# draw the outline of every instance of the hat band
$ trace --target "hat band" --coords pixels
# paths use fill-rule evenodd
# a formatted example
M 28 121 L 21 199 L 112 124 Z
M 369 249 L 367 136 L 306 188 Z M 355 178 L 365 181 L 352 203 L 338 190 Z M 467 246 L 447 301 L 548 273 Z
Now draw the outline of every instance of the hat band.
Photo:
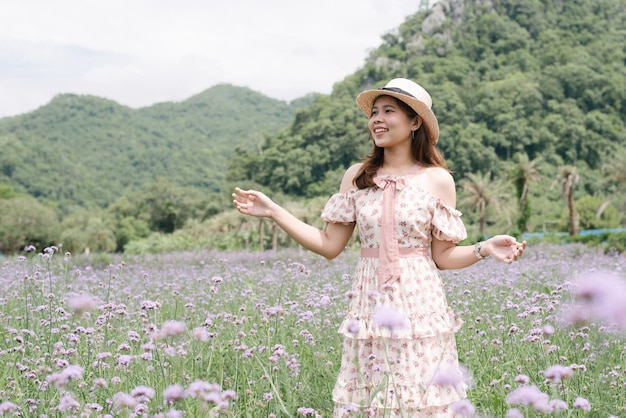
M 417 98 L 415 96 L 404 90 L 396 87 L 381 87 L 383 88 L 379 88 L 379 90 L 383 90 L 390 91 L 398 93 L 409 96 L 413 98 Z

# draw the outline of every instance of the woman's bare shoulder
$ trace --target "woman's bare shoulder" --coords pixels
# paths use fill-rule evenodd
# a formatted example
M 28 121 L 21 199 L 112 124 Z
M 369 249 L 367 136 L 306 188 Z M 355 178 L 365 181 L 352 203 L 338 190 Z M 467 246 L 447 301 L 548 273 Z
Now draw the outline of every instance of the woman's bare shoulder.
M 356 185 L 354 183 L 354 179 L 361 169 L 363 163 L 356 163 L 348 168 L 345 173 L 343 177 L 340 189 L 340 192 L 345 193 L 352 189 L 356 188 Z
M 363 166 L 363 163 L 359 162 L 354 164 L 347 169 L 345 175 L 351 176 L 354 177 L 360 171 L 362 166 Z
M 438 185 L 442 186 L 443 185 L 447 185 L 454 184 L 454 179 L 450 172 L 444 168 L 440 167 L 430 167 L 426 169 L 429 178 Z
M 435 196 L 448 205 L 452 207 L 456 206 L 456 193 L 455 182 L 453 177 L 448 170 L 440 167 L 428 167 L 425 171 L 423 187 L 427 189 Z

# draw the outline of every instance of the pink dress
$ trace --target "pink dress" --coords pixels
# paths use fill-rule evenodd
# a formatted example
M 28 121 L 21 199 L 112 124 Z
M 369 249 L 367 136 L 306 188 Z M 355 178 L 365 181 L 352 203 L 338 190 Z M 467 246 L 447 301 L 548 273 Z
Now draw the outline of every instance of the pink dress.
M 428 250 L 432 237 L 457 243 L 467 236 L 459 211 L 447 206 L 438 198 L 421 188 L 416 176 L 379 176 L 375 178 L 379 186 L 332 195 L 321 215 L 327 223 L 356 223 L 361 241 L 361 256 L 356 267 L 347 314 L 339 330 L 344 338 L 340 371 L 333 393 L 336 417 L 361 416 L 454 417 L 449 405 L 466 397 L 466 384 L 459 381 L 444 385 L 436 378 L 459 370 L 454 333 L 461 327 L 461 320 L 456 317 L 447 303 L 441 278 Z M 389 181 L 396 184 L 393 196 L 395 211 L 391 211 L 395 225 L 394 241 L 397 241 L 395 262 L 400 279 L 384 283 L 379 271 L 384 257 L 378 253 L 381 240 L 390 233 L 380 228 L 389 218 L 383 219 L 383 185 L 382 181 Z M 392 317 L 382 321 L 373 314 L 381 310 L 401 315 L 400 319 Z

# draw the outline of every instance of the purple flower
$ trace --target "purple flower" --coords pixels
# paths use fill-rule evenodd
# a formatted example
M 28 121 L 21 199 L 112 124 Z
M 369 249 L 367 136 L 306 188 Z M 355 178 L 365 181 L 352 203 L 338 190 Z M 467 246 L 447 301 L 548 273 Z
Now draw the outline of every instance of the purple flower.
M 548 394 L 544 397 L 539 399 L 532 403 L 533 408 L 537 411 L 541 413 L 548 414 L 554 411 L 554 409 L 549 399 Z
M 9 401 L 5 401 L 1 403 L 0 404 L 0 414 L 4 413 L 5 412 L 13 411 L 18 409 L 17 405 Z
M 600 271 L 589 272 L 578 277 L 573 293 L 582 304 L 583 308 L 586 307 L 589 311 L 600 319 L 607 322 L 616 324 L 621 330 L 626 330 L 626 304 L 623 303 L 623 298 L 626 293 L 626 282 L 623 277 L 619 276 L 613 272 L 598 270 Z
M 68 303 L 70 308 L 75 312 L 79 314 L 89 311 L 95 308 L 96 305 L 93 299 L 89 296 L 85 295 L 77 296 L 70 299 Z
M 59 406 L 58 404 L 57 410 L 62 411 L 67 411 L 78 410 L 78 407 L 79 409 L 81 405 L 76 401 L 70 393 L 65 393 L 61 398 L 59 401 Z
M 347 324 L 347 326 L 346 327 L 348 332 L 353 335 L 357 334 L 360 328 L 358 320 L 354 319 L 351 319 Z
M 69 379 L 78 379 L 82 378 L 83 373 L 84 369 L 81 366 L 77 365 L 69 365 L 63 370 L 62 375 L 63 375 Z
M 588 400 L 584 398 L 580 397 L 577 397 L 573 405 L 576 409 L 577 408 L 581 409 L 585 411 L 589 411 L 591 410 L 591 406 Z
M 204 381 L 200 380 L 195 381 L 189 385 L 188 391 L 189 393 L 192 397 L 196 397 L 200 394 L 204 392 L 212 390 L 212 388 L 210 384 Z
M 117 361 L 118 364 L 122 366 L 127 366 L 130 364 L 132 357 L 129 355 L 120 355 Z
M 155 310 L 161 307 L 162 303 L 161 301 L 154 301 L 146 300 L 141 303 L 141 309 L 144 310 Z
M 316 409 L 311 408 L 301 407 L 297 409 L 297 413 L 300 415 L 305 416 L 319 416 L 315 410 Z
M 458 368 L 454 368 L 442 369 L 438 370 L 436 374 L 433 379 L 432 384 L 440 386 L 455 386 L 461 384 L 469 384 L 469 374 L 467 370 L 459 366 Z
M 357 411 L 359 410 L 358 406 L 354 404 L 350 403 L 352 404 L 348 404 L 344 405 L 343 409 L 348 412 Z
M 475 408 L 473 404 L 467 399 L 463 399 L 463 400 L 456 402 L 451 405 L 451 410 L 456 414 L 462 417 L 473 417 L 475 414 Z
M 543 334 L 548 336 L 550 335 L 553 335 L 555 331 L 554 327 L 552 325 L 546 324 L 542 329 Z
M 154 397 L 155 393 L 155 390 L 149 387 L 140 385 L 131 391 L 131 396 L 141 402 L 147 402 Z
M 103 378 L 95 378 L 93 384 L 95 388 L 104 388 L 108 387 L 108 385 L 107 381 Z
M 367 297 L 370 299 L 374 300 L 378 300 L 380 295 L 378 291 L 374 289 L 375 290 L 369 290 L 367 293 Z
M 173 403 L 185 399 L 185 391 L 183 386 L 176 384 L 168 386 L 164 391 L 163 396 L 164 400 L 169 403 Z
M 274 307 L 269 307 L 266 311 L 267 314 L 271 316 L 273 316 L 284 313 L 286 311 L 280 306 L 272 306 Z
M 217 405 L 221 403 L 222 402 L 222 398 L 220 392 L 216 391 L 212 391 L 214 392 L 206 392 L 201 394 L 198 398 L 208 403 L 213 403 Z
M 114 409 L 118 410 L 128 408 L 133 408 L 137 405 L 137 401 L 131 396 L 122 392 L 117 392 L 113 397 L 113 405 Z
M 402 328 L 406 327 L 406 319 L 404 315 L 401 311 L 396 308 L 392 306 L 377 306 L 374 310 L 374 314 L 373 319 L 374 323 L 380 327 L 387 328 L 391 330 Z
M 549 382 L 558 383 L 563 379 L 569 378 L 569 377 L 573 376 L 573 371 L 570 367 L 559 365 L 555 365 L 548 368 L 544 373 L 544 374 Z
M 238 398 L 237 393 L 233 390 L 227 389 L 229 390 L 224 390 L 221 394 L 222 398 L 226 400 L 235 400 Z
M 506 398 L 507 403 L 512 404 L 532 405 L 536 405 L 543 401 L 547 401 L 548 395 L 542 392 L 537 386 L 533 385 L 529 386 L 523 386 L 516 389 L 509 394 Z
M 52 246 L 44 248 L 44 253 L 49 254 L 53 254 L 58 251 L 58 247 L 54 246 Z
M 87 403 L 85 406 L 89 409 L 98 412 L 102 411 L 104 409 L 100 404 L 96 403 Z
M 526 375 L 522 374 L 520 374 L 515 377 L 515 382 L 520 383 L 527 384 L 530 382 L 530 378 Z
M 165 336 L 179 336 L 185 333 L 186 327 L 184 323 L 179 321 L 169 320 L 164 322 L 162 331 Z
M 62 372 L 49 375 L 46 379 L 47 382 L 52 384 L 59 388 L 63 388 L 68 385 L 70 380 L 74 379 L 78 379 L 82 378 L 83 368 L 77 365 L 68 365 Z
M 516 408 L 512 408 L 506 412 L 505 418 L 524 418 L 524 416 L 522 412 L 518 409 Z
M 567 403 L 561 400 L 557 399 L 552 399 L 549 403 L 552 408 L 552 411 L 565 410 L 569 409 L 568 408 Z
M 203 327 L 197 327 L 192 330 L 192 336 L 197 340 L 203 342 L 207 342 L 210 338 L 210 336 L 207 330 Z

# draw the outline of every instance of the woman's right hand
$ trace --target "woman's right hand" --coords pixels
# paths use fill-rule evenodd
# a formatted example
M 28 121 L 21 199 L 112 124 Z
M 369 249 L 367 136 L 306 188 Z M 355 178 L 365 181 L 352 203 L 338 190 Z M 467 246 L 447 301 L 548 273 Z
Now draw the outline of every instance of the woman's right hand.
M 252 190 L 243 190 L 239 188 L 235 188 L 235 193 L 232 194 L 234 204 L 236 208 L 240 213 L 257 217 L 264 217 L 271 218 L 273 214 L 273 208 L 275 204 L 271 199 L 261 192 Z

